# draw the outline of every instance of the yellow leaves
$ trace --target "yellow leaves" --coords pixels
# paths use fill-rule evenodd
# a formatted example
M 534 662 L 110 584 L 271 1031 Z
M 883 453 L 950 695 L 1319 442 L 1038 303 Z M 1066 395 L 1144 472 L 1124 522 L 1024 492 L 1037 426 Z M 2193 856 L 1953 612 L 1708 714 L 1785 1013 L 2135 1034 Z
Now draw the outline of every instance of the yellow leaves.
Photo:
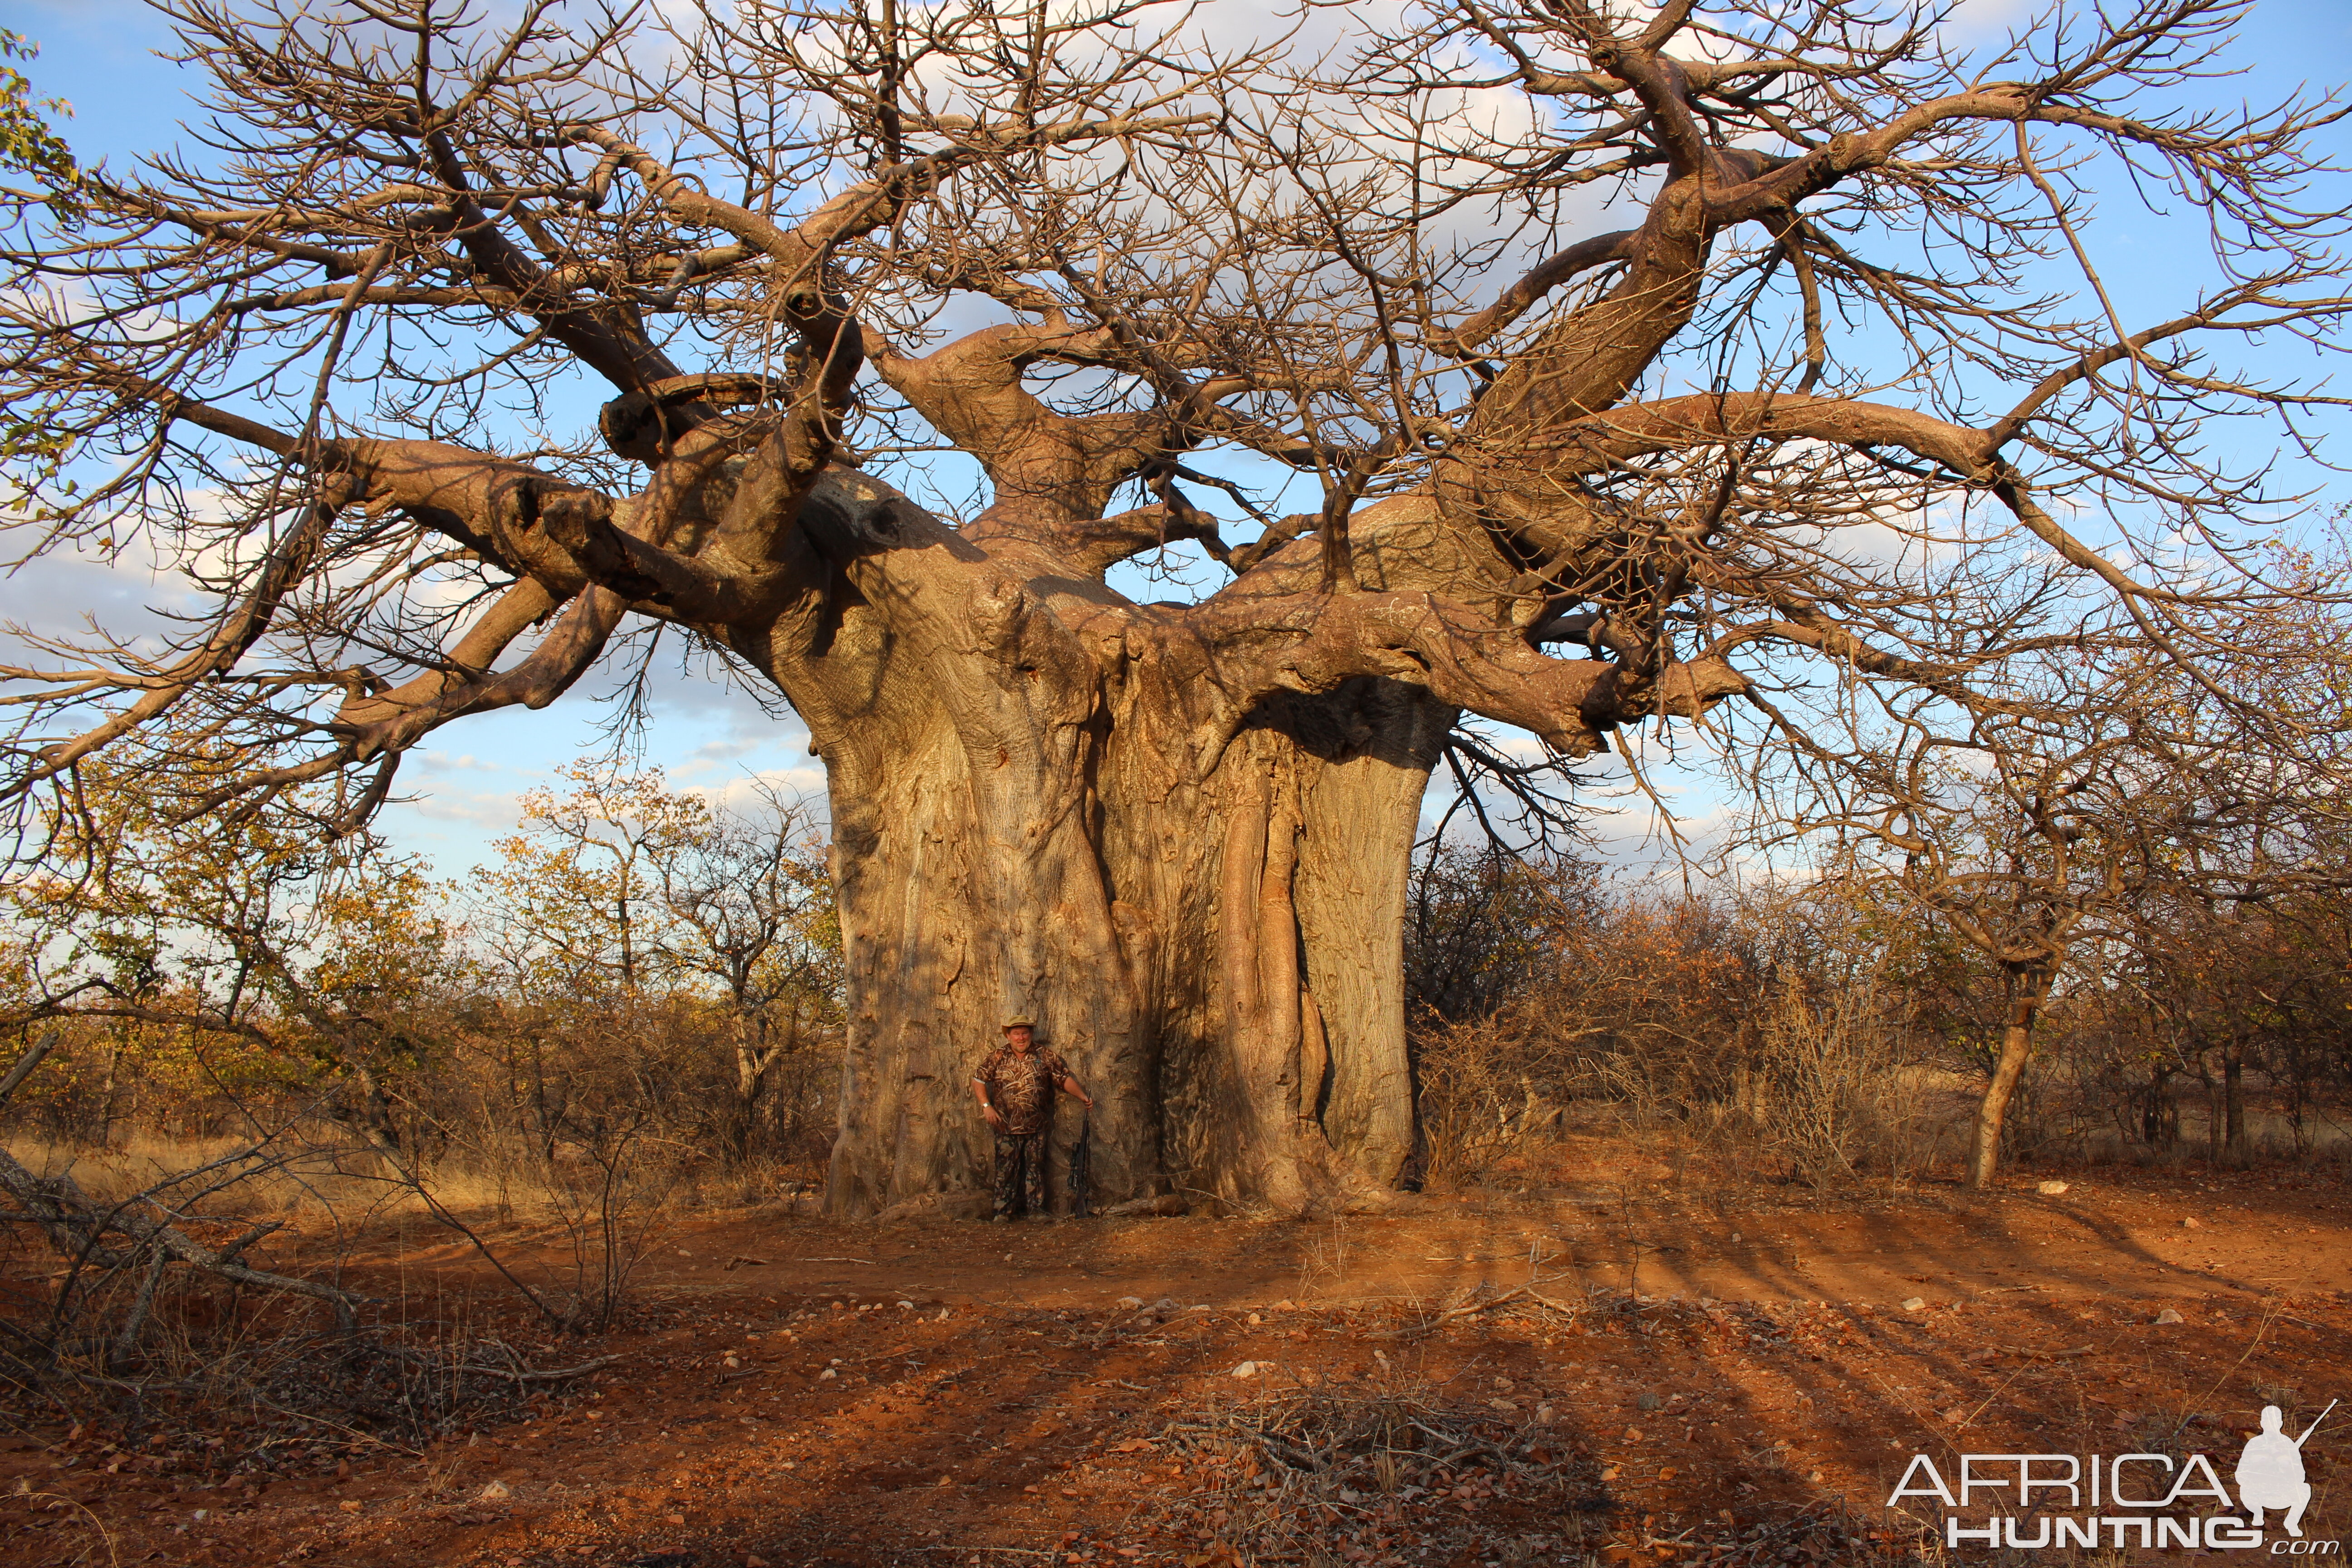
M 173 813 L 223 779 L 234 763 L 203 735 L 164 731 L 82 763 L 72 798 L 52 816 L 57 851 L 37 872 L 0 889 L 16 917 L 17 993 L 76 996 L 79 1008 L 101 1016 L 73 1019 L 51 1091 L 70 1096 L 137 1079 L 167 1095 L 199 1096 L 315 1080 L 386 1016 L 396 1017 L 444 979 L 451 964 L 449 935 L 423 867 L 363 837 L 330 844 L 320 838 L 331 785 L 303 786 L 181 822 Z

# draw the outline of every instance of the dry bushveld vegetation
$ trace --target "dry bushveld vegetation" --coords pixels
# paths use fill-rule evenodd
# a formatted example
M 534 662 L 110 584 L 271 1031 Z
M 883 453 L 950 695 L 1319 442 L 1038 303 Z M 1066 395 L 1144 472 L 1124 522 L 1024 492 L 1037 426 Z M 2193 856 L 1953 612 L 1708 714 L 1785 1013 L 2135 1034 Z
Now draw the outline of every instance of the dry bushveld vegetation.
M 367 841 L 320 854 L 282 815 L 194 833 L 168 830 L 132 795 L 91 792 L 106 847 L 71 874 L 31 877 L 12 887 L 20 1052 L 6 1085 L 11 1151 L 0 1163 L 9 1208 L 6 1331 L 20 1395 L 80 1414 L 186 1395 L 237 1408 L 425 1430 L 515 1394 L 531 1370 L 407 1313 L 341 1272 L 354 1242 L 386 1226 L 436 1230 L 491 1265 L 546 1331 L 576 1331 L 612 1324 L 651 1240 L 679 1204 L 743 1204 L 803 1190 L 824 1162 L 827 1068 L 839 1047 L 837 951 L 820 854 L 798 809 L 772 800 L 756 817 L 715 814 L 658 778 L 582 768 L 569 795 L 533 796 L 523 828 L 467 897 Z
M 1795 889 L 1694 896 L 1643 886 L 1620 888 L 1591 863 L 1441 850 L 1423 866 L 1408 925 L 1407 981 L 1419 1013 L 1417 1061 L 1426 1178 L 1439 1184 L 1477 1184 L 1548 1131 L 1613 1122 L 1683 1156 L 1709 1150 L 1803 1183 L 1916 1177 L 1964 1163 L 1983 1085 L 1997 1065 L 2017 981 L 1892 887 L 1827 879 Z M 2084 946 L 2094 954 L 2047 1002 L 2003 1137 L 2011 1155 L 2042 1163 L 2244 1165 L 2263 1157 L 2339 1166 L 2352 1148 L 2346 1094 L 2352 1086 L 2352 915 L 2338 894 L 2221 915 L 2198 906 L 2141 907 Z

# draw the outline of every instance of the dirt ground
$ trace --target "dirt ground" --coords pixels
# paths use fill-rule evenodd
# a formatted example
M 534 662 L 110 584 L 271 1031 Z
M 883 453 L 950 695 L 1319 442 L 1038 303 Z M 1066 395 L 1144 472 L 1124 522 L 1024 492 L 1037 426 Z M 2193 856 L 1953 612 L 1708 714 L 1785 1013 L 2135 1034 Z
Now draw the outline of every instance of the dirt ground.
M 513 1414 L 410 1447 L 355 1429 L 330 1446 L 312 1428 L 37 1424 L 1 1441 L 0 1563 L 807 1566 L 1349 1563 L 1484 1568 L 1519 1563 L 2162 1562 L 2227 1557 L 2174 1550 L 1947 1550 L 1943 1506 L 1930 1496 L 1885 1506 L 1916 1454 L 1956 1479 L 1960 1454 L 2207 1454 L 2225 1482 L 2265 1403 L 2281 1405 L 2292 1436 L 2352 1383 L 2352 1197 L 2336 1173 L 2018 1173 L 1990 1194 L 1937 1181 L 1825 1191 L 1677 1172 L 1618 1147 L 1570 1149 L 1572 1176 L 1391 1215 L 1285 1224 L 1189 1217 L 1019 1224 L 842 1225 L 771 1209 L 680 1220 L 641 1269 L 629 1328 L 593 1338 L 536 1335 L 478 1258 L 436 1237 L 381 1245 L 350 1278 L 411 1323 L 434 1316 L 541 1371 L 612 1359 L 573 1376 L 520 1382 Z M 2344 1483 L 2347 1405 L 2305 1443 L 2310 1544 L 2352 1537 Z M 2260 1557 L 2289 1546 L 2274 1515 Z

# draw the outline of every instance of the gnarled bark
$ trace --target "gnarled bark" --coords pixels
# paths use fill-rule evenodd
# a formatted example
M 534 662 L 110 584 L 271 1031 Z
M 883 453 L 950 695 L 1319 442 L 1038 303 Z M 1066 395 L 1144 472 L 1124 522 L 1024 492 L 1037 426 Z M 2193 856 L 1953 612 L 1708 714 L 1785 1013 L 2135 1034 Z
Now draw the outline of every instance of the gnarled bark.
M 828 1206 L 850 1215 L 984 1180 L 990 1144 L 963 1087 L 1011 1011 L 1028 1011 L 1092 1092 L 1093 1197 L 1104 1205 L 1173 1192 L 1292 1214 L 1391 1187 L 1412 1143 L 1400 978 L 1404 870 L 1423 788 L 1455 710 L 1423 689 L 1362 676 L 1319 694 L 1280 692 L 1221 737 L 1208 662 L 1177 615 L 1124 605 L 1045 575 L 975 603 L 966 630 L 1006 656 L 895 647 L 883 679 L 854 711 L 815 720 L 835 807 L 834 866 L 853 1003 Z M 1062 1159 L 1076 1127 L 1066 1118 L 1056 1132 Z

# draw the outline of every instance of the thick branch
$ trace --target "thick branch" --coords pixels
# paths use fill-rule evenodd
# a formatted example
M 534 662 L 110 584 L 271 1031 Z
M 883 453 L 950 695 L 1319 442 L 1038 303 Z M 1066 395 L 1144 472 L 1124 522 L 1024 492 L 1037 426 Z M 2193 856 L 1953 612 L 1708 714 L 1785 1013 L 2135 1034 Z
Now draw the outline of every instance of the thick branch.
M 1531 731 L 1562 754 L 1578 758 L 1606 748 L 1604 733 L 1623 723 L 1655 715 L 1695 717 L 1715 702 L 1747 689 L 1745 679 L 1720 659 L 1668 663 L 1652 677 L 1600 660 L 1556 660 L 1534 650 L 1522 634 L 1434 594 L 1301 594 L 1273 600 L 1253 595 L 1219 596 L 1188 613 L 1185 624 L 1209 644 L 1218 685 L 1238 712 L 1277 689 L 1323 693 L 1351 679 L 1373 675 L 1420 686 L 1445 702 Z

